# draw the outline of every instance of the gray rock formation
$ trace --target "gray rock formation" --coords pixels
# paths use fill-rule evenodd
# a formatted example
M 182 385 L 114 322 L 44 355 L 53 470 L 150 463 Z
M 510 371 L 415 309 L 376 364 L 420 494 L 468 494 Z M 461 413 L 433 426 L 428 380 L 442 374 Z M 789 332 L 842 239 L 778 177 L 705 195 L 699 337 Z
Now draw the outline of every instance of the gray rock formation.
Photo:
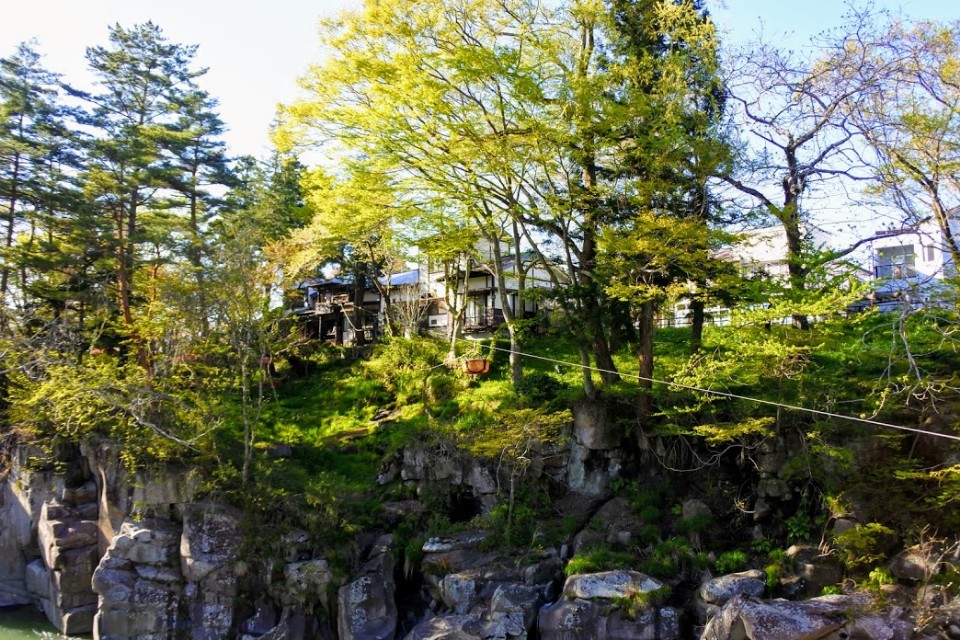
M 340 640 L 387 640 L 395 637 L 398 619 L 398 614 L 395 602 L 394 562 L 391 548 L 392 536 L 382 536 L 374 545 L 370 551 L 361 576 L 340 588 L 338 594 L 338 630 Z
M 607 639 L 642 640 L 674 640 L 680 638 L 680 615 L 674 608 L 657 606 L 654 595 L 663 589 L 664 583 L 638 572 L 628 571 L 609 571 L 600 573 L 569 576 L 564 585 L 563 598 L 540 609 L 538 625 L 541 640 Z
M 405 640 L 506 640 L 512 638 L 520 640 L 528 637 L 521 615 L 514 613 L 488 612 L 462 615 L 450 615 L 438 616 L 422 622 L 415 627 L 405 636 Z
M 864 640 L 908 640 L 912 634 L 912 625 L 895 617 L 884 617 L 871 611 L 870 598 L 863 596 L 826 596 L 798 602 L 782 600 L 760 601 L 744 596 L 736 596 L 725 604 L 718 614 L 707 623 L 700 640 L 728 640 L 735 637 L 744 640 L 792 640 L 802 637 L 817 637 L 856 638 Z
M 816 547 L 800 545 L 794 545 L 787 549 L 787 554 L 793 561 L 795 574 L 803 581 L 803 594 L 812 597 L 822 593 L 824 587 L 838 584 L 843 579 L 843 570 L 835 554 L 822 554 Z
M 193 640 L 214 640 L 226 637 L 234 624 L 234 605 L 238 592 L 238 581 L 235 569 L 240 541 L 239 514 L 223 506 L 193 504 L 185 509 L 182 534 L 179 547 L 181 572 L 186 583 L 183 594 L 190 621 L 190 635 Z
M 138 522 L 126 521 L 119 530 L 93 574 L 93 587 L 99 596 L 99 606 L 94 623 L 94 637 L 99 640 L 117 640 L 173 637 L 187 628 L 188 622 L 181 613 L 180 604 L 184 585 L 179 554 L 181 530 L 168 521 L 157 519 Z
M 90 482 L 85 486 L 76 490 L 63 489 L 59 500 L 53 499 L 44 502 L 37 526 L 37 532 L 42 564 L 32 563 L 30 567 L 30 588 L 37 596 L 46 615 L 64 635 L 88 633 L 93 629 L 93 618 L 96 612 L 97 598 L 91 587 L 91 579 L 98 560 L 98 531 L 96 521 L 96 487 Z
M 678 640 L 680 636 L 679 612 L 669 607 L 650 607 L 636 613 L 625 611 L 607 600 L 562 600 L 541 608 L 539 619 L 539 637 L 543 640 Z
M 29 447 L 19 447 L 14 452 L 8 474 L 0 483 L 0 607 L 35 604 L 37 592 L 47 594 L 46 587 L 36 583 L 36 567 L 33 573 L 35 591 L 31 592 L 27 585 L 27 566 L 40 559 L 36 532 L 42 508 L 47 501 L 56 498 L 63 486 L 63 479 L 48 471 L 36 470 L 33 461 L 43 454 Z
M 621 432 L 615 421 L 609 419 L 604 405 L 595 401 L 583 400 L 573 407 L 573 436 L 570 446 L 566 483 L 568 490 L 590 496 L 609 495 L 610 480 L 619 475 L 622 464 L 622 453 L 620 446 Z
M 753 597 L 760 597 L 765 591 L 764 573 L 758 569 L 729 574 L 709 580 L 702 585 L 700 591 L 700 596 L 707 604 L 722 605 L 737 595 L 743 595 Z
M 615 497 L 604 503 L 597 511 L 588 525 L 577 534 L 574 539 L 574 553 L 578 552 L 587 547 L 597 544 L 613 544 L 628 545 L 636 542 L 643 531 L 646 524 L 639 517 L 634 514 L 629 501 L 620 497 Z
M 944 564 L 944 551 L 941 544 L 928 544 L 923 546 L 917 545 L 901 552 L 892 559 L 889 566 L 892 575 L 901 580 L 913 582 L 920 582 L 928 580 L 933 576 L 940 572 Z

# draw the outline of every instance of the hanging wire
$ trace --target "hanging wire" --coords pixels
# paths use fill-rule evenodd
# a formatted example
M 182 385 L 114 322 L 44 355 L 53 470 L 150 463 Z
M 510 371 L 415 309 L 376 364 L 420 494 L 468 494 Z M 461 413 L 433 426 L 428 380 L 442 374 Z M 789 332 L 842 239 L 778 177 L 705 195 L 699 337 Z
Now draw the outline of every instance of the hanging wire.
M 491 346 L 490 350 L 508 353 L 515 353 L 520 356 L 552 363 L 559 365 L 584 369 L 588 369 L 592 372 L 608 373 L 652 383 L 725 398 L 742 400 L 754 403 L 831 418 L 936 437 L 960 442 L 960 436 L 935 432 L 917 428 L 898 425 L 861 417 L 835 413 L 827 411 L 794 405 L 727 392 L 713 390 L 627 373 L 607 370 L 596 367 L 589 367 L 580 363 L 567 361 L 518 351 L 514 352 L 506 348 Z M 462 342 L 473 342 L 462 338 L 458 338 Z

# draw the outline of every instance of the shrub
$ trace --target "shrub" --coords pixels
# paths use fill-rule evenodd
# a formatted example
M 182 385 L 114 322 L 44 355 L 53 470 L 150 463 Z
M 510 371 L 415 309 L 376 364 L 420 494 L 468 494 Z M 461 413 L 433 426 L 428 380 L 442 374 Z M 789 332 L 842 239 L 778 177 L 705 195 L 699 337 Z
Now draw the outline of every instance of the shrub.
M 716 561 L 715 567 L 718 572 L 724 574 L 742 571 L 747 565 L 747 557 L 745 553 L 738 550 L 723 552 Z
M 614 597 L 612 600 L 614 605 L 621 609 L 628 618 L 635 621 L 643 612 L 651 607 L 658 606 L 668 599 L 672 592 L 671 587 L 665 585 L 649 591 L 637 591 L 623 597 Z
M 515 393 L 532 404 L 543 404 L 555 399 L 565 385 L 552 375 L 542 372 L 534 372 L 525 375 L 513 385 Z
M 895 535 L 892 529 L 878 523 L 872 523 L 858 525 L 835 536 L 833 542 L 841 552 L 841 558 L 847 569 L 852 570 L 876 564 L 886 558 L 888 552 L 895 540 Z
M 591 573 L 607 570 L 628 568 L 632 559 L 629 554 L 614 551 L 605 547 L 592 546 L 581 550 L 568 562 L 564 570 L 565 575 L 569 576 L 578 574 Z
M 775 588 L 779 583 L 780 579 L 786 571 L 790 559 L 784 550 L 774 549 L 769 553 L 768 558 L 770 562 L 764 567 L 765 581 L 768 588 Z

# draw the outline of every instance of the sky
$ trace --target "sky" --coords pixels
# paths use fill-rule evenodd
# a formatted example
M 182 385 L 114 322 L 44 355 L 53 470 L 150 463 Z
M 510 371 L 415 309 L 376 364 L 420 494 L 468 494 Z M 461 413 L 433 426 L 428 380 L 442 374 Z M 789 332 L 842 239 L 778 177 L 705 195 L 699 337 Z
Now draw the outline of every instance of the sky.
M 199 45 L 196 64 L 210 69 L 200 81 L 201 87 L 220 100 L 221 114 L 229 129 L 225 138 L 232 154 L 266 155 L 269 151 L 268 131 L 279 103 L 290 101 L 297 96 L 296 80 L 310 64 L 320 60 L 317 32 L 318 19 L 361 4 L 360 0 L 193 0 L 29 0 L 9 4 L 0 23 L 0 56 L 10 55 L 20 41 L 37 38 L 46 68 L 63 74 L 69 83 L 87 88 L 85 47 L 107 44 L 108 25 L 118 23 L 126 27 L 151 20 L 162 28 L 170 42 Z M 799 3 L 770 0 L 708 0 L 714 19 L 727 42 L 737 45 L 761 34 L 800 50 L 810 36 L 839 23 L 847 5 L 839 0 L 805 0 Z M 875 5 L 902 10 L 915 18 L 960 19 L 960 9 L 953 0 L 876 0 Z

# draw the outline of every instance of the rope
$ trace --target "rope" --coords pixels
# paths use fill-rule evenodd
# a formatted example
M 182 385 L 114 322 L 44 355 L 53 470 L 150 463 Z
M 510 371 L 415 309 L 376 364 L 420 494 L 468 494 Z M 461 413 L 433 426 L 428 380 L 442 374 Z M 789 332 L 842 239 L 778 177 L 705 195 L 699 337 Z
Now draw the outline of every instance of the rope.
M 850 421 L 858 423 L 947 439 L 960 442 L 960 436 L 929 431 L 921 429 L 888 423 L 867 418 L 835 413 L 827 411 L 794 405 L 727 392 L 719 391 L 632 374 L 591 367 L 582 364 L 518 351 L 516 352 L 501 347 L 491 346 L 490 349 L 506 353 L 515 353 L 520 356 L 566 366 L 590 370 L 591 372 L 608 373 L 652 383 L 725 398 L 742 400 L 759 404 L 831 418 Z M 466 341 L 462 337 L 457 341 Z

